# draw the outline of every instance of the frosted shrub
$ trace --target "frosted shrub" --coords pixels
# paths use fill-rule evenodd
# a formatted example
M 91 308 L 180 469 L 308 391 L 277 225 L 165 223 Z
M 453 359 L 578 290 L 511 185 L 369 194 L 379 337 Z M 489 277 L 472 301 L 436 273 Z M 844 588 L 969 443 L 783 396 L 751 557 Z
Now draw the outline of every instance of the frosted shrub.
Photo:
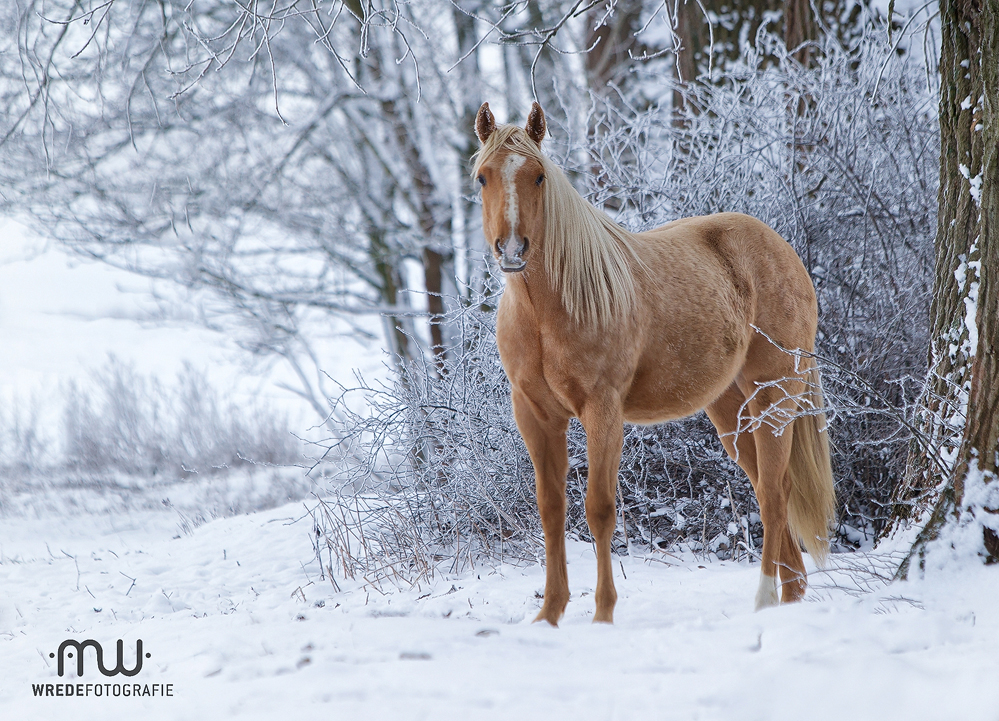
M 264 403 L 237 404 L 210 384 L 204 374 L 187 366 L 172 384 L 136 372 L 131 366 L 112 358 L 84 384 L 72 382 L 45 398 L 14 405 L 0 413 L 0 516 L 34 514 L 43 510 L 59 512 L 111 512 L 132 508 L 174 508 L 181 516 L 181 528 L 189 529 L 211 518 L 274 506 L 305 497 L 312 488 L 300 467 L 303 446 L 290 432 L 287 419 Z M 51 422 L 61 415 L 61 424 Z
M 294 463 L 298 458 L 298 444 L 288 430 L 287 420 L 260 404 L 249 408 L 238 407 L 209 384 L 204 374 L 187 365 L 178 376 L 176 384 L 167 386 L 154 377 L 142 376 L 130 366 L 112 358 L 103 368 L 93 374 L 92 390 L 83 390 L 74 383 L 68 387 L 63 418 L 64 463 L 67 467 L 91 474 L 114 473 L 179 476 L 192 473 L 212 473 L 245 463 L 258 462 L 268 464 Z

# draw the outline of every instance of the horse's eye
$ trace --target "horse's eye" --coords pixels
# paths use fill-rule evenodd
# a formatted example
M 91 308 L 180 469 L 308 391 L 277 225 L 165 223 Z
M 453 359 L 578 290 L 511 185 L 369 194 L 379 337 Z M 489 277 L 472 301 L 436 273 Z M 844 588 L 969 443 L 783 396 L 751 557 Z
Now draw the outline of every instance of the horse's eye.
M 482 174 L 477 175 L 477 180 L 482 187 L 486 184 L 486 180 Z
M 537 179 L 536 182 L 536 186 L 540 186 L 545 179 L 545 178 L 544 174 L 540 174 Z

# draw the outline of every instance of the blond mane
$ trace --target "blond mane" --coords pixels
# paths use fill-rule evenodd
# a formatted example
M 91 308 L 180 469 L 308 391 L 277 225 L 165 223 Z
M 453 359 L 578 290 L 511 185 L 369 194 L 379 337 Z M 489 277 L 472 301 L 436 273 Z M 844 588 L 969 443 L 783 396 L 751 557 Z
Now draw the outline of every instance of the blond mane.
M 633 235 L 587 201 L 576 191 L 563 171 L 549 160 L 523 129 L 513 125 L 500 125 L 494 130 L 474 158 L 472 176 L 476 178 L 483 163 L 502 147 L 537 161 L 542 165 L 546 180 L 543 185 L 543 203 L 545 215 L 544 259 L 546 271 L 560 293 L 565 308 L 577 322 L 606 328 L 628 316 L 635 305 L 636 291 L 628 256 L 638 262 L 632 246 Z

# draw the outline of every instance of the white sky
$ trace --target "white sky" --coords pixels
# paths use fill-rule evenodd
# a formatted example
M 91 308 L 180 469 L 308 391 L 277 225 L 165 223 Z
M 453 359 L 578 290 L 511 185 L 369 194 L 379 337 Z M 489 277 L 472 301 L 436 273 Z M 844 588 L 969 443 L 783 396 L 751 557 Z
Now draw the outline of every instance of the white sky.
M 0 386 L 6 392 L 51 384 L 55 381 L 77 374 L 83 369 L 101 365 L 109 352 L 134 362 L 140 370 L 166 375 L 174 371 L 184 358 L 201 365 L 218 363 L 221 353 L 220 341 L 214 334 L 198 329 L 144 327 L 129 318 L 139 316 L 149 308 L 142 303 L 143 280 L 99 264 L 75 260 L 14 222 L 0 220 L 0 335 L 4 349 L 0 356 Z
M 176 324 L 166 326 L 141 321 L 153 308 L 148 291 L 150 281 L 99 263 L 72 257 L 18 223 L 0 218 L 0 403 L 8 407 L 13 402 L 25 404 L 35 398 L 42 408 L 57 413 L 58 389 L 71 378 L 86 383 L 89 371 L 103 366 L 110 353 L 133 364 L 140 373 L 157 375 L 168 383 L 187 361 L 204 371 L 219 390 L 236 394 L 263 394 L 295 424 L 313 425 L 318 418 L 306 404 L 276 385 L 293 380 L 289 368 L 278 362 L 268 368 L 248 367 L 248 354 L 220 335 L 197 326 Z M 365 349 L 340 339 L 323 360 L 326 372 L 347 382 L 355 365 L 365 367 L 366 377 L 383 362 L 378 349 Z

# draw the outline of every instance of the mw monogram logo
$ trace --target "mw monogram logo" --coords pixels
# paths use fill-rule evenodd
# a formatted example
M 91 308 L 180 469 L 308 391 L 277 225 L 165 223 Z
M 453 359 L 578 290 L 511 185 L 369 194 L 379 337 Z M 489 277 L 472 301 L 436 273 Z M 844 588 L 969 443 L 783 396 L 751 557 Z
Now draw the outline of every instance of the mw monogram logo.
M 121 674 L 127 677 L 133 677 L 141 671 L 143 660 L 143 643 L 141 639 L 136 640 L 135 665 L 133 669 L 126 669 L 124 663 L 124 641 L 119 639 L 117 643 L 117 665 L 109 670 L 104 666 L 103 648 L 97 641 L 90 639 L 80 642 L 69 638 L 60 644 L 58 651 L 58 674 L 61 678 L 64 674 L 65 658 L 73 658 L 73 652 L 66 652 L 69 647 L 76 650 L 77 676 L 82 677 L 84 673 L 84 650 L 88 647 L 94 648 L 98 667 L 101 674 L 108 677 Z M 49 658 L 55 658 L 57 653 L 50 653 Z M 144 657 L 149 659 L 152 655 L 147 652 Z

